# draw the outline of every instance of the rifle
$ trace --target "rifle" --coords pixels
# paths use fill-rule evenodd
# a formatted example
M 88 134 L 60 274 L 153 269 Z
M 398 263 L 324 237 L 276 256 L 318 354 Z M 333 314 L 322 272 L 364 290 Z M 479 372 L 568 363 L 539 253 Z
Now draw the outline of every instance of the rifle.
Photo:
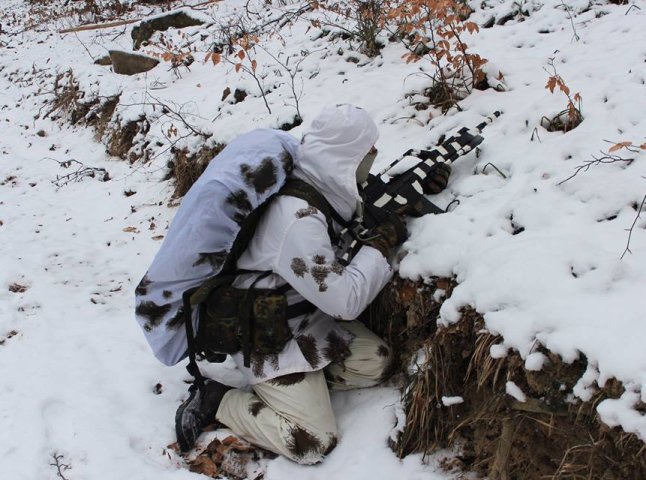
M 410 149 L 376 175 L 370 174 L 366 182 L 361 185 L 365 208 L 350 222 L 346 224 L 340 235 L 339 244 L 343 253 L 338 260 L 346 266 L 361 247 L 364 241 L 370 238 L 372 229 L 378 225 L 388 212 L 417 217 L 432 213 L 438 214 L 447 212 L 435 205 L 424 196 L 424 185 L 433 166 L 439 162 L 450 163 L 470 152 L 485 140 L 480 134 L 485 127 L 501 115 L 501 111 L 496 111 L 473 129 L 463 127 L 454 135 L 446 139 L 438 146 L 429 150 Z M 391 177 L 386 174 L 405 157 L 418 157 L 419 162 L 401 174 Z

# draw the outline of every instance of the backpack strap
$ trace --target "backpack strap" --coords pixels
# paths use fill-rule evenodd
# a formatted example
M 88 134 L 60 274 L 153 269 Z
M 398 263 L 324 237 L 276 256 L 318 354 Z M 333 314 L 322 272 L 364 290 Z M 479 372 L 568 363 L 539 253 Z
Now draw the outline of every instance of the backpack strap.
M 324 214 L 328 227 L 328 232 L 331 239 L 336 239 L 337 235 L 333 226 L 333 221 L 346 228 L 348 224 L 341 216 L 330 204 L 324 196 L 314 187 L 310 184 L 300 179 L 294 178 L 289 178 L 277 194 L 278 195 L 290 196 L 304 200 L 311 206 L 315 208 Z
M 187 336 L 189 363 L 187 370 L 195 379 L 197 385 L 201 388 L 205 383 L 196 361 L 195 333 L 192 326 L 192 309 L 203 302 L 213 290 L 222 285 L 230 284 L 237 275 L 243 273 L 256 273 L 260 274 L 251 287 L 252 290 L 257 281 L 267 276 L 271 271 L 264 272 L 240 270 L 236 268 L 237 261 L 242 252 L 246 249 L 260 219 L 270 201 L 266 202 L 254 210 L 245 220 L 223 267 L 219 274 L 207 280 L 200 286 L 186 291 L 183 296 L 184 304 L 185 325 Z M 328 227 L 328 233 L 333 240 L 337 237 L 333 224 L 333 220 L 345 228 L 348 224 L 333 208 L 321 193 L 308 183 L 299 179 L 289 178 L 276 195 L 292 196 L 303 200 L 324 214 Z M 250 312 L 251 302 L 247 306 L 242 313 L 241 325 L 245 341 L 243 347 L 244 364 L 248 367 L 250 355 Z M 309 302 L 303 301 L 287 307 L 287 318 L 293 318 L 313 311 L 317 308 Z M 279 289 L 283 294 L 291 287 L 287 284 Z M 223 361 L 226 356 L 222 355 L 217 361 Z

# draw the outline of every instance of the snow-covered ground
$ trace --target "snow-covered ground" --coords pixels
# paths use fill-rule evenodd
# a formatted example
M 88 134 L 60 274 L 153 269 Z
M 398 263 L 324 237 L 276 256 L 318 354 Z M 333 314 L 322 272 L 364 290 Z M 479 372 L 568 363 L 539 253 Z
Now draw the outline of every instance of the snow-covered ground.
M 288 73 L 264 51 L 257 50 L 258 70 L 268 88 L 269 115 L 253 79 L 228 64 L 201 63 L 205 50 L 179 79 L 164 63 L 146 74 L 125 78 L 91 62 L 112 48 L 130 49 L 129 28 L 58 35 L 62 21 L 45 25 L 42 31 L 0 36 L 0 471 L 5 479 L 57 478 L 53 455 L 62 455 L 67 479 L 196 478 L 166 446 L 174 441 L 173 413 L 186 391 L 184 365 L 167 368 L 155 361 L 133 317 L 133 290 L 152 259 L 174 214 L 166 205 L 173 189 L 165 181 L 169 127 L 186 128 L 159 107 L 158 100 L 180 109 L 195 128 L 212 134 L 209 142 L 224 142 L 254 127 L 278 127 L 296 114 Z M 568 2 L 570 13 L 556 0 L 522 2 L 530 16 L 492 27 L 468 38 L 469 47 L 490 61 L 485 68 L 492 78 L 502 74 L 506 91 L 476 91 L 445 117 L 435 110 L 417 111 L 404 96 L 428 86 L 423 63 L 404 64 L 401 45 L 389 44 L 374 61 L 350 50 L 345 40 L 332 44 L 307 22 L 300 22 L 264 43 L 270 54 L 293 65 L 305 55 L 295 83 L 305 124 L 325 105 L 350 102 L 367 108 L 380 126 L 378 169 L 410 147 L 425 147 L 463 125 L 472 126 L 497 109 L 505 114 L 485 130 L 481 156 L 470 155 L 455 162 L 448 190 L 433 199 L 442 207 L 457 197 L 461 203 L 448 214 L 409 221 L 411 236 L 399 270 L 404 277 L 456 276 L 460 284 L 442 307 L 440 323 L 455 322 L 460 308 L 469 304 L 485 315 L 487 328 L 505 339 L 491 353 L 500 356 L 512 348 L 521 352 L 529 369 L 539 369 L 544 359 L 535 349 L 540 343 L 569 361 L 584 353 L 590 366 L 574 392 L 583 399 L 613 376 L 625 384 L 626 392 L 620 399 L 604 401 L 597 407 L 604 421 L 646 438 L 646 418 L 633 407 L 646 400 L 646 324 L 640 296 L 646 283 L 646 221 L 636 217 L 646 190 L 646 150 L 613 152 L 633 161 L 594 166 L 562 184 L 577 168 L 620 141 L 646 143 L 646 9 L 579 0 Z M 399 461 L 386 445 L 398 401 L 396 388 L 390 386 L 332 396 L 343 438 L 323 466 L 301 467 L 279 458 L 268 463 L 265 478 L 393 478 L 424 479 L 447 478 L 434 459 L 426 466 L 418 455 Z M 89 130 L 42 118 L 51 75 L 72 68 L 82 91 L 105 97 L 122 92 L 118 111 L 125 122 L 145 113 L 150 120 L 151 161 L 131 164 L 108 156 Z M 584 122 L 570 133 L 547 132 L 539 123 L 566 107 L 565 95 L 545 90 L 549 58 L 573 91 L 582 94 Z M 52 181 L 77 169 L 59 165 L 70 160 L 109 171 L 110 181 L 89 178 L 58 187 Z M 481 24 L 515 9 L 511 2 L 489 2 L 484 10 L 477 1 L 473 19 Z M 240 2 L 226 1 L 199 13 L 220 18 L 239 12 Z M 220 99 L 225 88 L 243 88 L 251 94 L 241 103 Z M 236 382 L 236 372 L 228 365 L 210 368 L 217 377 Z M 9 0 L 1 7 L 20 15 L 26 12 L 22 0 Z M 197 147 L 202 140 L 194 137 L 177 146 Z M 198 37 L 207 31 L 194 26 L 185 31 Z M 629 254 L 623 255 L 633 223 Z M 291 130 L 298 137 L 305 126 Z

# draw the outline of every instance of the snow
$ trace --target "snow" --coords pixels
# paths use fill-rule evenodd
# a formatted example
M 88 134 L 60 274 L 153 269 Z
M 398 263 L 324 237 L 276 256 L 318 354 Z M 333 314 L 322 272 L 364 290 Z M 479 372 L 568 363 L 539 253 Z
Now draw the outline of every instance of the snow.
M 442 400 L 442 405 L 446 407 L 448 407 L 459 404 L 464 403 L 464 399 L 462 397 L 458 396 L 444 396 L 440 399 Z
M 523 403 L 527 401 L 527 397 L 525 393 L 512 381 L 507 381 L 505 387 L 506 393 L 511 396 L 518 401 Z
M 542 368 L 548 361 L 547 357 L 541 352 L 534 352 L 526 356 L 525 362 L 525 369 L 531 371 L 540 371 Z
M 91 62 L 111 49 L 130 49 L 129 27 L 61 35 L 55 31 L 67 24 L 62 18 L 25 32 L 4 22 L 0 42 L 0 247 L 3 267 L 0 271 L 0 447 L 4 476 L 14 479 L 57 478 L 51 456 L 58 453 L 71 467 L 66 478 L 120 479 L 137 472 L 137 478 L 196 478 L 166 446 L 174 441 L 173 414 L 186 391 L 184 366 L 165 368 L 154 359 L 133 316 L 133 290 L 152 259 L 175 211 L 167 205 L 173 188 L 164 179 L 170 147 L 197 149 L 203 139 L 168 136 L 172 125 L 184 136 L 188 129 L 158 103 L 163 102 L 183 114 L 193 127 L 212 135 L 207 142 L 225 142 L 255 127 L 277 127 L 293 119 L 297 109 L 288 72 L 260 48 L 256 52 L 260 82 L 269 90 L 270 115 L 253 78 L 226 62 L 216 66 L 201 61 L 213 37 L 206 27 L 186 29 L 197 36 L 206 35 L 190 71 L 183 68 L 177 73 L 164 64 L 146 74 L 125 78 Z M 621 150 L 613 153 L 635 161 L 592 166 L 566 181 L 579 167 L 620 141 L 646 142 L 646 34 L 644 9 L 578 0 L 566 12 L 560 0 L 533 0 L 522 4 L 530 16 L 485 29 L 467 39 L 471 49 L 490 60 L 485 69 L 493 78 L 502 72 L 505 91 L 475 91 L 444 117 L 437 110 L 417 111 L 405 96 L 428 86 L 424 63 L 403 64 L 401 46 L 387 42 L 381 56 L 371 61 L 338 38 L 333 45 L 306 21 L 298 22 L 265 42 L 268 51 L 292 68 L 305 55 L 294 84 L 305 124 L 290 131 L 298 137 L 309 120 L 325 105 L 348 102 L 364 106 L 381 127 L 376 172 L 409 148 L 427 147 L 463 126 L 473 126 L 497 109 L 505 113 L 484 131 L 480 155 L 471 154 L 455 162 L 447 191 L 431 199 L 442 207 L 459 198 L 449 214 L 412 219 L 399 273 L 409 278 L 454 277 L 459 283 L 441 309 L 440 326 L 459 321 L 461 309 L 469 305 L 484 315 L 487 330 L 502 337 L 492 356 L 518 351 L 531 371 L 540 369 L 549 359 L 537 350 L 540 344 L 570 363 L 584 355 L 589 365 L 573 392 L 585 401 L 612 377 L 622 382 L 627 390 L 619 399 L 606 399 L 596 407 L 604 422 L 646 439 L 646 419 L 637 406 L 646 399 L 646 327 L 641 300 L 646 279 L 646 220 L 635 217 L 646 192 L 646 152 Z M 393 386 L 332 395 L 342 437 L 338 447 L 323 465 L 306 469 L 279 458 L 267 464 L 266 478 L 420 478 L 447 478 L 434 460 L 425 465 L 417 454 L 399 461 L 386 445 L 397 415 L 399 394 Z M 148 115 L 150 162 L 133 164 L 109 157 L 90 130 L 43 118 L 54 75 L 71 67 L 81 90 L 103 98 L 122 93 L 117 111 L 123 123 Z M 550 57 L 569 87 L 582 95 L 583 124 L 567 133 L 545 131 L 540 122 L 566 108 L 565 95 L 544 89 Z M 108 171 L 112 180 L 103 183 L 96 177 L 58 187 L 51 181 L 76 169 L 58 165 L 71 159 Z M 515 2 L 475 2 L 473 19 L 482 25 L 493 14 L 497 19 L 519 7 Z M 221 22 L 240 14 L 244 2 L 225 0 L 198 13 Z M 221 99 L 224 87 L 245 89 L 250 95 L 242 103 Z M 0 8 L 26 18 L 26 2 L 9 0 Z M 213 367 L 213 375 L 234 381 L 236 372 L 229 364 Z M 174 31 L 164 34 L 179 46 L 184 40 Z M 8 291 L 12 283 L 28 287 L 23 293 Z M 629 251 L 623 255 L 634 222 Z M 161 53 L 150 46 L 141 53 Z

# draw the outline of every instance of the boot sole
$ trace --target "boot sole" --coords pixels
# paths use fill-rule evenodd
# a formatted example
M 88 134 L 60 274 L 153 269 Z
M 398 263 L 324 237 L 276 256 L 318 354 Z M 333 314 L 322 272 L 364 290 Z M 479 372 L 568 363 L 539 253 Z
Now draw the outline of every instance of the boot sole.
M 182 429 L 182 424 L 181 420 L 184 412 L 187 407 L 191 402 L 197 394 L 197 391 L 190 393 L 189 398 L 182 403 L 178 408 L 175 415 L 175 429 L 176 433 L 177 441 L 179 445 L 181 452 L 188 452 L 193 446 L 186 437 Z

